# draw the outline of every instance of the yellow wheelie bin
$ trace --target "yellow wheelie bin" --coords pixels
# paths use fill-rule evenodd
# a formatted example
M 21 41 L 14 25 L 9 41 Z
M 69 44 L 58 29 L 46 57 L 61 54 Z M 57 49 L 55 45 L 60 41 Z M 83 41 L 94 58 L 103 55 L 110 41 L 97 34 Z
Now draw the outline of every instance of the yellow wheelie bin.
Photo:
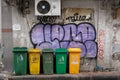
M 69 73 L 72 74 L 78 74 L 80 69 L 80 59 L 81 49 L 79 48 L 70 48 L 68 49 L 69 53 Z
M 39 49 L 29 49 L 28 53 L 29 51 L 29 70 L 30 74 L 40 74 L 40 54 L 41 50 Z

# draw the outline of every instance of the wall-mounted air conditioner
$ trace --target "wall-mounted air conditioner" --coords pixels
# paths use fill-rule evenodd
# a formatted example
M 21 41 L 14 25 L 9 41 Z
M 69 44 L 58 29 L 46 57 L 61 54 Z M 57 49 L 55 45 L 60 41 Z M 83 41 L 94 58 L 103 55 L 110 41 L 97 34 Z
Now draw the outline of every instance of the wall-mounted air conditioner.
M 61 14 L 61 0 L 35 0 L 35 15 L 40 16 L 60 16 Z

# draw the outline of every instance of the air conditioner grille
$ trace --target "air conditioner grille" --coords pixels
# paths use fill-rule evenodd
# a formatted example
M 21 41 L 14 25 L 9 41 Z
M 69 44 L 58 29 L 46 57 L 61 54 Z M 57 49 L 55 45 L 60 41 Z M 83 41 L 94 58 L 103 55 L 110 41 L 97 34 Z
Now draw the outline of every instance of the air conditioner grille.
M 61 14 L 61 0 L 35 0 L 35 15 L 38 16 L 60 16 Z
M 47 1 L 40 1 L 37 6 L 38 11 L 43 14 L 47 14 L 50 10 L 51 6 L 50 5 Z

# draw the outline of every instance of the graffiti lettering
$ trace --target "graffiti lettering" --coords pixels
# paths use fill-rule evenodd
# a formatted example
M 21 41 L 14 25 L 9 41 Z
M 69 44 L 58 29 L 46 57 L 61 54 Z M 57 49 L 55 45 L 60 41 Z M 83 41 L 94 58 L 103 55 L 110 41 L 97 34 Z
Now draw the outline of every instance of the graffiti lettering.
M 72 16 L 70 16 L 65 19 L 69 21 L 69 22 L 82 21 L 91 21 L 92 20 L 91 16 L 80 15 L 77 13 L 76 13 Z
M 104 34 L 105 36 L 104 30 L 100 30 L 98 36 L 98 58 L 102 60 L 104 59 L 104 43 L 105 45 Z
M 58 17 L 56 16 L 38 16 L 37 18 L 40 22 L 41 23 L 54 23 Z
M 75 24 L 68 24 L 61 26 L 63 25 L 54 24 L 56 25 L 46 24 L 37 24 L 31 29 L 30 34 L 31 41 L 34 47 L 41 48 L 39 49 L 50 48 L 54 49 L 57 48 L 62 48 L 77 47 L 82 49 L 82 52 L 81 57 L 87 56 L 88 57 L 96 57 L 97 51 L 97 43 L 95 41 L 96 37 L 96 33 L 95 29 L 93 25 L 89 23 L 81 23 L 77 25 Z
M 112 57 L 113 60 L 119 60 L 120 62 L 120 52 L 117 52 L 113 54 Z

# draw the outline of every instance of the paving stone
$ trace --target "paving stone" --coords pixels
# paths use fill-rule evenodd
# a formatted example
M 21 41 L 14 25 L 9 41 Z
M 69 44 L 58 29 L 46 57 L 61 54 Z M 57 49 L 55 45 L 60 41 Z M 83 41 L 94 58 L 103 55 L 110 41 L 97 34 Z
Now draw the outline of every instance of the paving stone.
M 94 76 L 93 75 L 92 80 L 118 80 L 118 77 L 116 76 Z
M 53 80 L 72 80 L 71 77 L 66 76 L 68 77 L 62 76 L 56 76 L 58 77 L 54 77 Z
M 91 80 L 91 78 L 87 76 L 85 77 L 79 77 L 78 80 Z

